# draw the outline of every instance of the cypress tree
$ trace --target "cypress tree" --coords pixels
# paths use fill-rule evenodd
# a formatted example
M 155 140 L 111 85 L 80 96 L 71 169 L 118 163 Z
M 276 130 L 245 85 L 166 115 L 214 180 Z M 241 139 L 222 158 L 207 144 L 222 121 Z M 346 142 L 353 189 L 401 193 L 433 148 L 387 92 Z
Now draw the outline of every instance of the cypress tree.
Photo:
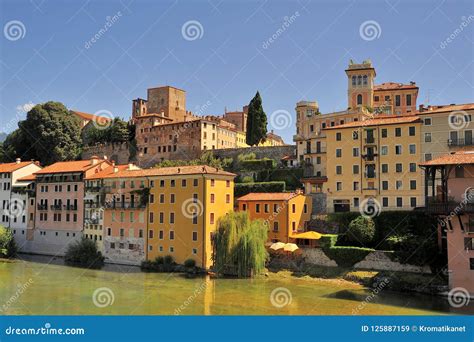
M 263 109 L 261 96 L 258 91 L 254 97 L 249 104 L 247 122 L 246 143 L 251 146 L 257 145 L 261 142 L 265 142 L 267 131 L 267 118 L 266 114 Z

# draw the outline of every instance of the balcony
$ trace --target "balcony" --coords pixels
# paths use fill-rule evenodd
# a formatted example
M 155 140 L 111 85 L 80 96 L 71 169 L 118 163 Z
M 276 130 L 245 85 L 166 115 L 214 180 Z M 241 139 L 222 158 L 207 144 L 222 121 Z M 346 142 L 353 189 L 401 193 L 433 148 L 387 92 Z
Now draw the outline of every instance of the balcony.
M 40 210 L 47 210 L 47 204 L 37 204 L 37 209 Z
M 58 211 L 62 210 L 62 208 L 61 204 L 57 205 L 51 205 L 50 208 L 52 210 Z
M 363 154 L 362 157 L 366 162 L 375 162 L 375 158 L 379 155 L 377 153 L 374 153 L 370 154 Z
M 447 142 L 448 146 L 450 147 L 454 147 L 461 146 L 459 147 L 468 146 L 474 146 L 474 141 L 472 138 L 468 139 L 465 139 L 462 138 L 458 139 L 448 139 Z
M 374 172 L 364 172 L 364 177 L 370 179 L 376 178 L 376 173 Z
M 83 205 L 85 205 L 85 208 L 100 208 L 103 206 L 99 203 L 95 202 L 87 202 Z
M 368 144 L 375 144 L 375 138 L 373 137 L 368 137 L 364 139 L 365 143 Z
M 134 202 L 106 202 L 105 204 L 105 208 L 110 209 L 138 209 L 145 208 L 146 206 L 146 204 Z
M 78 209 L 77 206 L 78 205 L 74 205 L 68 204 L 70 205 L 63 205 L 63 208 L 66 210 L 74 210 L 74 211 Z
M 102 188 L 103 187 L 97 186 L 86 186 L 85 189 L 86 192 L 100 192 Z

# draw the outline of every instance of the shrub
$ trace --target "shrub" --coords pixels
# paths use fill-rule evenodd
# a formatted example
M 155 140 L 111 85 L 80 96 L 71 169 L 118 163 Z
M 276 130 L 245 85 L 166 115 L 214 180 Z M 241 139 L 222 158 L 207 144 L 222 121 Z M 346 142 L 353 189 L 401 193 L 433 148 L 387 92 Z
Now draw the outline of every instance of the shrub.
M 303 168 L 283 168 L 281 169 L 276 169 L 270 172 L 270 174 L 266 177 L 270 181 L 282 181 L 286 183 L 286 187 L 293 190 L 302 187 L 301 179 L 303 178 Z
M 332 247 L 335 246 L 336 242 L 337 242 L 338 236 L 337 234 L 323 234 L 319 240 L 319 246 L 324 249 L 327 249 Z
M 360 216 L 360 212 L 342 212 L 340 213 L 332 213 L 327 216 L 327 219 L 328 223 L 329 223 L 337 225 L 340 233 L 344 233 L 348 228 L 351 221 Z
M 196 261 L 193 259 L 187 259 L 186 261 L 185 259 L 184 266 L 187 268 L 194 268 L 196 265 Z
M 323 249 L 324 253 L 332 260 L 336 262 L 338 266 L 343 267 L 351 267 L 362 260 L 370 253 L 374 251 L 374 249 L 368 248 L 359 247 L 341 246 L 334 246 L 332 247 Z
M 253 177 L 249 176 L 246 176 L 242 178 L 241 182 L 244 183 L 253 183 L 254 181 Z
M 174 260 L 172 256 L 170 255 L 166 255 L 163 259 L 163 264 L 167 265 L 171 265 L 174 264 Z
M 284 182 L 261 182 L 257 183 L 241 183 L 235 184 L 234 191 L 235 197 L 237 198 L 252 192 L 285 192 L 286 187 Z
M 154 264 L 159 265 L 165 264 L 164 263 L 164 258 L 161 256 L 157 256 L 154 261 Z
M 240 164 L 243 170 L 250 171 L 258 171 L 272 169 L 275 167 L 275 161 L 271 159 L 256 159 L 252 160 L 242 160 Z
M 0 257 L 3 258 L 10 258 L 15 256 L 17 252 L 17 248 L 16 244 L 14 240 L 13 234 L 11 230 L 6 228 L 2 226 L 0 226 Z
M 358 245 L 359 244 L 366 245 L 370 244 L 373 240 L 375 235 L 375 225 L 373 220 L 369 217 L 360 216 L 353 220 L 352 220 L 347 231 L 347 236 L 348 240 Z
M 68 265 L 94 269 L 99 269 L 103 267 L 104 263 L 104 258 L 101 253 L 98 249 L 95 242 L 83 236 L 81 239 L 70 244 L 66 252 L 65 257 L 65 261 Z

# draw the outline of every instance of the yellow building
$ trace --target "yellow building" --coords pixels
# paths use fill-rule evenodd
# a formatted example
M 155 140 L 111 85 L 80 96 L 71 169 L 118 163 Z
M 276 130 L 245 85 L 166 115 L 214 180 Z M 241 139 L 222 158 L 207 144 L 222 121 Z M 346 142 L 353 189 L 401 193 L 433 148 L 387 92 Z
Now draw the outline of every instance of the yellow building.
M 258 219 L 262 219 L 267 223 L 269 231 L 268 238 L 270 242 L 294 242 L 297 237 L 297 234 L 305 231 L 307 224 L 311 218 L 312 197 L 298 193 L 250 193 L 237 199 L 239 211 L 247 211 L 252 220 Z
M 364 210 L 373 205 L 377 206 L 379 210 L 407 210 L 423 205 L 423 187 L 422 174 L 417 166 L 421 159 L 421 119 L 417 116 L 403 116 L 401 117 L 383 117 L 326 128 L 327 144 L 327 165 L 329 177 L 324 190 L 327 194 L 327 211 L 331 212 Z
M 209 269 L 212 265 L 212 236 L 216 229 L 218 219 L 233 209 L 234 174 L 207 166 L 182 166 L 138 171 L 147 175 L 150 183 L 150 190 L 147 243 L 147 260 L 153 260 L 158 256 L 171 255 L 176 262 L 181 264 L 188 259 L 194 259 L 197 266 Z

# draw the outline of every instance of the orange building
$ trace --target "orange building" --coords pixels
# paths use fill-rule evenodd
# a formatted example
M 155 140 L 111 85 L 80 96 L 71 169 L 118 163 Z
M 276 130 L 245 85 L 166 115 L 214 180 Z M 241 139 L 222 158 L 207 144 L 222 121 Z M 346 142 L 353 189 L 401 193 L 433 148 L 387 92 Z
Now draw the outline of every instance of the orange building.
M 305 231 L 307 224 L 311 218 L 312 198 L 299 193 L 250 193 L 237 199 L 239 210 L 248 212 L 251 219 L 262 219 L 267 223 L 269 231 L 268 239 L 272 242 L 294 242 L 297 238 L 297 234 Z

